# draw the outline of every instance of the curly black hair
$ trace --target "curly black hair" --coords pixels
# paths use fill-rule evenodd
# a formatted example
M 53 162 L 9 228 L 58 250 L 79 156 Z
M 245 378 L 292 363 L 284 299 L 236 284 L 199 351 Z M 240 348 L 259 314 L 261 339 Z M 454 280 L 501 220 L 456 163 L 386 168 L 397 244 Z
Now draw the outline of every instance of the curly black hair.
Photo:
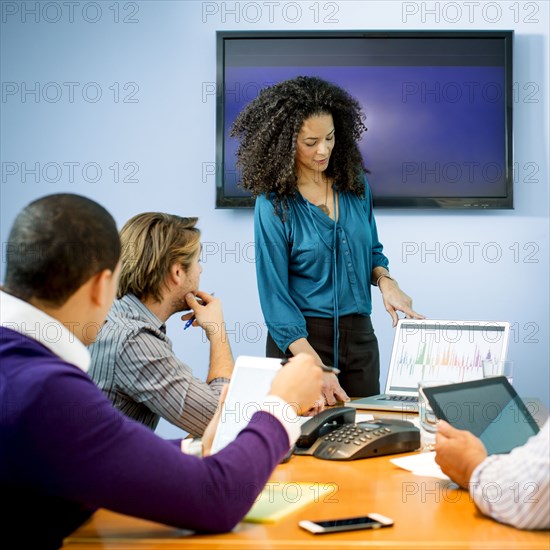
M 336 140 L 325 174 L 333 179 L 338 188 L 364 197 L 363 173 L 369 171 L 364 167 L 357 143 L 366 128 L 362 121 L 365 117 L 358 101 L 336 85 L 316 77 L 299 76 L 264 89 L 239 114 L 232 126 L 230 136 L 241 138 L 237 153 L 237 165 L 242 171 L 241 186 L 256 196 L 273 192 L 277 203 L 286 199 L 295 195 L 297 191 L 297 177 L 295 171 L 296 138 L 305 120 L 314 115 L 331 114 L 333 118 Z

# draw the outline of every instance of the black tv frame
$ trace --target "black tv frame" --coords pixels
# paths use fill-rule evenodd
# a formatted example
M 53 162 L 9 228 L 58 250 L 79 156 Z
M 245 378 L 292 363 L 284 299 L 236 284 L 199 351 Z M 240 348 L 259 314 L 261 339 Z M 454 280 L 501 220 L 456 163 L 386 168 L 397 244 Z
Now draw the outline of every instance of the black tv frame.
M 492 209 L 513 209 L 513 44 L 514 30 L 478 31 L 355 31 L 269 31 L 216 31 L 217 75 L 216 80 L 216 208 L 253 208 L 255 200 L 250 196 L 242 196 L 228 195 L 225 190 L 225 146 L 224 123 L 225 101 L 225 40 L 237 39 L 310 38 L 325 38 L 329 39 L 348 38 L 479 38 L 500 38 L 504 40 L 505 64 L 504 102 L 505 108 L 505 176 L 506 194 L 501 197 L 460 196 L 459 197 L 379 197 L 373 192 L 374 206 L 387 208 L 470 209 L 479 210 Z

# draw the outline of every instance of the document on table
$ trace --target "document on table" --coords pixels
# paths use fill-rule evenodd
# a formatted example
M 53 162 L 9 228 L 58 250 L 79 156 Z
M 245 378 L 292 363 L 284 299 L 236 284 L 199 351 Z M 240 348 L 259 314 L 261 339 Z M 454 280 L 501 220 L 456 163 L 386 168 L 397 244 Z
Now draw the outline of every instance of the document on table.
M 449 480 L 450 478 L 442 472 L 440 468 L 435 461 L 435 452 L 422 452 L 416 454 L 403 457 L 394 458 L 390 459 L 390 462 L 403 469 L 410 471 L 415 475 L 422 476 L 433 477 L 445 480 Z

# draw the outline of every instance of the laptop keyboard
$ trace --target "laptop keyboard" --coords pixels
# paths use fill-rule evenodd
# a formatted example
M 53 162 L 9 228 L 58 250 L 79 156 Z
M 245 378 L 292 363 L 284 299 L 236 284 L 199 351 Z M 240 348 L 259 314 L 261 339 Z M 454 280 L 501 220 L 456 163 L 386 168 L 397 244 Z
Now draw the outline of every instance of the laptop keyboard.
M 391 401 L 406 402 L 418 402 L 418 397 L 416 396 L 411 396 L 391 395 L 384 395 L 379 399 Z

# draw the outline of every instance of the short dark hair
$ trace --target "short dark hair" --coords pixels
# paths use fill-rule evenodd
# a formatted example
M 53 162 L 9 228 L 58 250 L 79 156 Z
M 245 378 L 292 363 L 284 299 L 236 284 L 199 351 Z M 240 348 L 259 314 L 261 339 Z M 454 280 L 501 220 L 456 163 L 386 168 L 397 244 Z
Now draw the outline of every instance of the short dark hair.
M 6 278 L 4 287 L 6 291 L 24 300 L 36 299 L 54 306 L 60 306 L 94 275 L 106 269 L 115 270 L 120 254 L 120 240 L 114 219 L 102 206 L 87 198 L 74 194 L 54 194 L 36 200 L 23 209 L 16 219 L 10 231 L 6 248 Z

